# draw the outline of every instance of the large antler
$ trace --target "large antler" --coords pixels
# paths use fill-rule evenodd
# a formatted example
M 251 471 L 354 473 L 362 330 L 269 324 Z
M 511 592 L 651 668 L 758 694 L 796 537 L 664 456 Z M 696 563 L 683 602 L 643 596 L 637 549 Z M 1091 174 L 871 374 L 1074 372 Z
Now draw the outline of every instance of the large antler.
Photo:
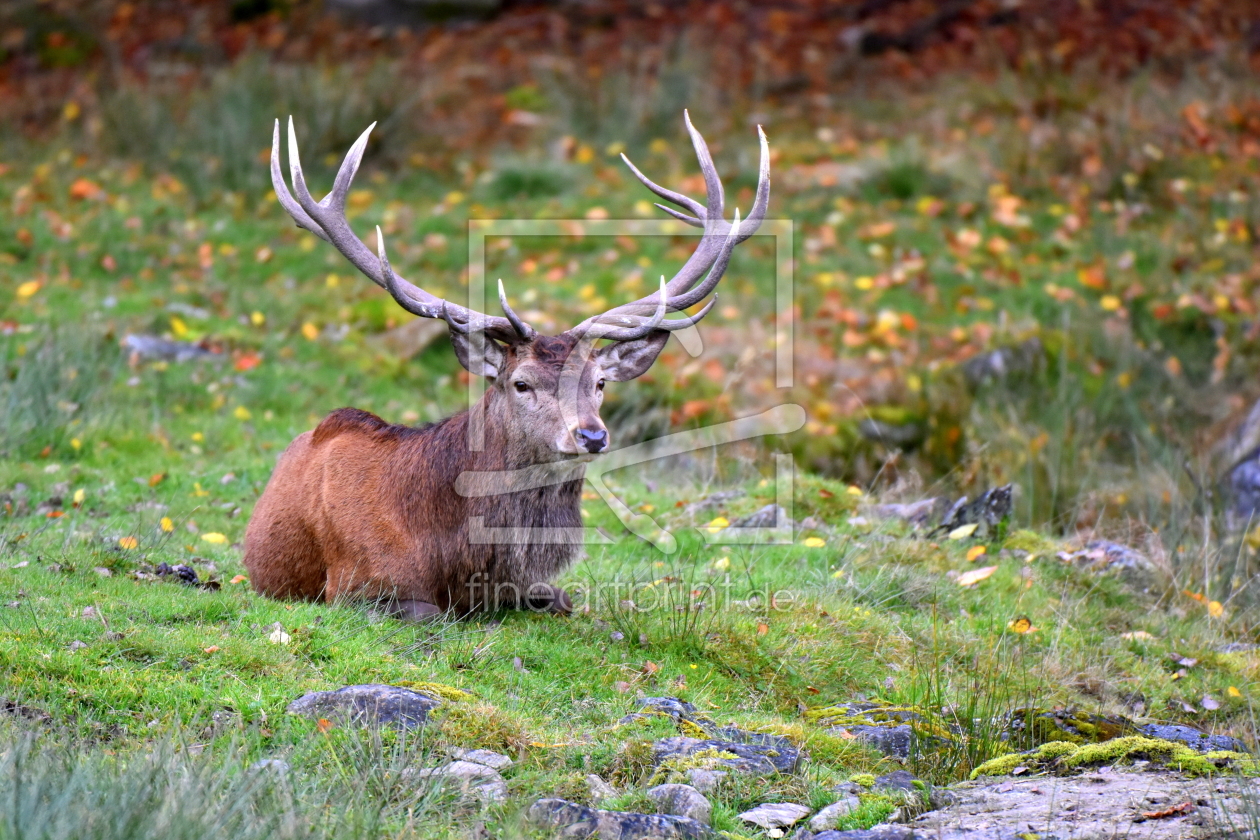
M 595 324 L 600 324 L 599 337 L 620 341 L 638 340 L 656 330 L 675 330 L 692 325 L 707 315 L 716 301 L 716 294 L 696 315 L 674 320 L 662 320 L 666 311 L 681 311 L 698 303 L 712 293 L 725 272 L 734 247 L 754 234 L 766 215 L 770 188 L 768 143 L 764 132 L 758 127 L 760 146 L 759 180 L 752 209 L 742 223 L 737 209 L 731 223 L 725 221 L 723 188 L 706 143 L 684 111 L 685 123 L 693 144 L 706 185 L 706 203 L 702 204 L 687 196 L 657 185 L 649 179 L 623 154 L 622 159 L 636 177 L 656 195 L 689 211 L 691 215 L 661 204 L 655 205 L 670 215 L 690 225 L 705 228 L 699 245 L 677 274 L 655 293 L 588 319 L 572 331 L 582 333 Z
M 357 268 L 376 284 L 385 288 L 404 309 L 420 317 L 444 319 L 455 332 L 483 331 L 488 336 L 510 343 L 531 339 L 536 333 L 510 309 L 500 280 L 499 298 L 506 317 L 490 316 L 438 298 L 395 274 L 390 267 L 379 225 L 377 229 L 378 254 L 373 254 L 351 229 L 345 215 L 346 200 L 354 177 L 360 165 L 373 124 L 364 131 L 349 150 L 336 176 L 332 190 L 317 203 L 310 194 L 302 172 L 292 118 L 288 124 L 289 162 L 296 200 L 289 190 L 282 173 L 280 162 L 280 125 L 278 119 L 274 126 L 271 165 L 272 183 L 280 203 L 298 225 L 330 243 Z

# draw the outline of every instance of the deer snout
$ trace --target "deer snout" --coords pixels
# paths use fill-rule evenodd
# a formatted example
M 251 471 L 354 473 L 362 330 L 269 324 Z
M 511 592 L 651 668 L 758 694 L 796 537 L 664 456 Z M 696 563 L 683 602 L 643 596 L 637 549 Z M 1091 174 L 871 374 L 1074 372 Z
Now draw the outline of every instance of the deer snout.
M 608 446 L 609 436 L 605 429 L 594 429 L 578 428 L 575 433 L 575 437 L 579 445 L 589 453 L 595 454 L 604 451 Z

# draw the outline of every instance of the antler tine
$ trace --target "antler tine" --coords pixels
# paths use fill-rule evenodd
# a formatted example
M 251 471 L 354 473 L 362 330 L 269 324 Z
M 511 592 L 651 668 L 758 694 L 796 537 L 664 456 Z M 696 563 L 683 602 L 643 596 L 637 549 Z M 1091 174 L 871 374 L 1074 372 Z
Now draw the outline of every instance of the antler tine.
M 742 221 L 737 208 L 729 226 L 723 218 L 724 202 L 723 188 L 706 143 L 684 112 L 685 120 L 706 184 L 707 203 L 704 207 L 692 199 L 656 185 L 648 179 L 623 155 L 623 159 L 637 178 L 658 195 L 693 212 L 692 216 L 659 204 L 668 214 L 687 224 L 704 228 L 705 232 L 698 246 L 675 276 L 666 284 L 659 297 L 655 294 L 586 320 L 575 329 L 584 330 L 597 320 L 606 325 L 609 317 L 621 319 L 627 329 L 604 335 L 617 341 L 640 337 L 645 322 L 629 323 L 633 319 L 642 319 L 635 312 L 645 306 L 664 301 L 669 309 L 680 311 L 698 303 L 713 292 L 725 272 L 735 245 L 754 234 L 766 216 L 769 196 L 769 150 L 767 138 L 759 125 L 760 156 L 759 177 L 755 200 L 749 216 Z M 675 329 L 687 325 L 678 320 L 663 324 L 679 324 L 672 328 L 657 322 L 651 329 Z M 704 314 L 698 314 L 689 323 L 697 322 Z
M 294 199 L 283 176 L 280 160 L 280 122 L 277 118 L 274 125 L 272 151 L 270 163 L 271 178 L 274 190 L 281 205 L 290 215 L 298 226 L 327 241 L 328 237 L 315 221 L 310 217 Z
M 662 198 L 675 204 L 685 207 L 698 217 L 697 221 L 705 217 L 706 209 L 704 205 L 687 196 L 656 184 L 640 171 L 630 160 L 624 152 L 620 156 L 622 160 L 640 182 L 651 191 Z M 655 205 L 672 213 L 678 212 L 658 204 Z
M 337 173 L 332 190 L 318 203 L 311 196 L 303 175 L 293 121 L 291 116 L 288 123 L 288 142 L 293 195 L 289 191 L 280 167 L 279 120 L 274 127 L 271 166 L 273 186 L 281 204 L 299 226 L 329 242 L 358 269 L 376 284 L 384 287 L 404 310 L 422 317 L 443 318 L 456 332 L 483 331 L 489 336 L 508 342 L 514 342 L 533 336 L 533 331 L 512 313 L 512 319 L 485 315 L 466 308 L 448 303 L 394 273 L 386 257 L 383 236 L 378 225 L 376 254 L 352 231 L 345 215 L 345 203 L 354 178 L 360 166 L 374 123 L 360 135 L 347 153 Z
M 516 314 L 509 304 L 502 279 L 498 279 L 498 284 L 499 302 L 507 318 L 521 338 L 526 339 L 534 338 L 535 331 Z
M 724 191 L 706 142 L 691 122 L 688 111 L 684 109 L 684 121 L 694 147 L 706 185 L 706 221 L 711 224 L 723 218 L 724 206 Z

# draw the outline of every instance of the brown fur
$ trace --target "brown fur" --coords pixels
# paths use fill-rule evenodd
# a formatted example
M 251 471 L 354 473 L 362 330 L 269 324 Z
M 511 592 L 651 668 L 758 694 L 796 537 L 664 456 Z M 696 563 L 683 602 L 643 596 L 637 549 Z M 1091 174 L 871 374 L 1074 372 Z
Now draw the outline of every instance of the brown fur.
M 346 407 L 327 416 L 314 431 L 299 435 L 281 456 L 247 528 L 244 561 L 255 589 L 272 597 L 334 600 L 342 597 L 421 601 L 462 612 L 497 605 L 515 606 L 533 585 L 545 583 L 565 569 L 581 553 L 580 535 L 572 531 L 559 543 L 539 540 L 522 544 L 478 544 L 469 538 L 474 516 L 491 528 L 579 528 L 583 462 L 574 459 L 559 466 L 564 480 L 541 488 L 483 496 L 461 497 L 453 487 L 461 473 L 521 468 L 562 457 L 540 445 L 537 436 L 515 424 L 508 382 L 523 374 L 524 364 L 539 390 L 554 389 L 574 341 L 564 336 L 508 347 L 500 376 L 491 384 L 477 409 L 486 415 L 483 451 L 469 450 L 470 411 L 419 429 L 390 424 L 368 412 Z M 579 406 L 582 423 L 600 427 L 597 398 L 586 396 Z M 590 364 L 580 373 L 583 383 L 600 372 Z M 487 486 L 499 492 L 504 480 L 490 476 Z

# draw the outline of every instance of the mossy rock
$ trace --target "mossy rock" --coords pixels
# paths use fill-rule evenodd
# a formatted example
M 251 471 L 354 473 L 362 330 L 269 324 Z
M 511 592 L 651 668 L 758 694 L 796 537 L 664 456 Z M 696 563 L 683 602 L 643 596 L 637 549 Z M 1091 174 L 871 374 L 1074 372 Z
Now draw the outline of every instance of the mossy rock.
M 454 703 L 470 701 L 475 699 L 474 695 L 466 691 L 440 683 L 415 681 L 401 681 L 396 684 L 403 686 L 438 699 Z
M 1202 753 L 1177 742 L 1129 734 L 1103 743 L 1078 744 L 1065 741 L 1051 741 L 1027 752 L 1007 754 L 983 763 L 972 772 L 971 777 L 1007 775 L 1022 766 L 1035 771 L 1055 773 L 1069 773 L 1096 766 L 1131 763 L 1142 759 L 1194 776 L 1216 775 L 1223 772 L 1238 773 L 1249 776 L 1260 776 L 1260 761 L 1245 753 L 1230 751 L 1217 751 Z
M 1009 728 L 1013 741 L 1018 745 L 1030 748 L 1053 742 L 1066 742 L 1076 744 L 1099 743 L 1138 733 L 1137 725 L 1122 716 L 1110 716 L 1090 713 L 1075 709 L 1042 710 L 1027 707 L 1014 710 L 1011 714 Z

